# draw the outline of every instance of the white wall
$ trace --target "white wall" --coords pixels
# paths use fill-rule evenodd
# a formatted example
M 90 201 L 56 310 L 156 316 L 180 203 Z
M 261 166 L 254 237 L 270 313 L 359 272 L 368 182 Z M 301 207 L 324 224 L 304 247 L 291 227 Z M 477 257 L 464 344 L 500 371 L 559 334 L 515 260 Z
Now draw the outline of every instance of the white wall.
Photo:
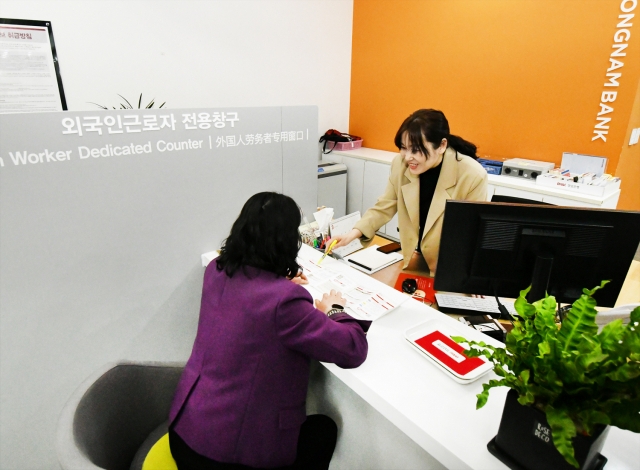
M 164 0 L 55 0 L 3 0 L 0 4 L 0 17 L 51 21 L 68 105 L 71 111 L 98 109 L 88 102 L 117 105 L 119 93 L 132 100 L 143 92 L 145 101 L 152 98 L 172 109 L 203 107 L 248 106 L 319 105 L 319 133 L 329 128 L 348 129 L 353 0 L 232 0 L 228 1 Z M 0 446 L 0 467 L 18 470 L 58 468 L 55 453 L 55 425 L 62 406 L 76 384 L 52 385 L 37 403 L 29 402 L 21 405 L 26 412 L 23 421 L 2 432 L 5 438 Z M 173 313 L 181 308 L 197 310 L 198 296 L 188 286 L 200 281 L 201 270 L 193 269 L 169 299 L 157 299 L 163 305 L 153 314 L 156 322 L 133 324 L 129 326 L 150 335 L 166 321 L 178 321 Z M 149 359 L 147 355 L 126 344 L 116 349 L 99 352 L 91 361 L 112 361 L 114 353 L 124 359 Z M 191 344 L 170 347 L 158 355 L 160 360 L 188 357 Z M 88 345 L 95 340 L 94 336 L 114 326 L 107 323 L 101 330 L 78 332 L 77 342 Z M 60 343 L 58 354 L 66 354 L 80 346 Z M 21 365 L 3 364 L 3 373 Z M 39 374 L 43 371 L 20 369 L 22 374 Z M 183 319 L 194 329 L 196 317 Z M 10 388 L 15 391 L 21 384 L 13 383 Z
M 76 111 L 98 109 L 89 102 L 117 106 L 120 93 L 132 102 L 142 92 L 145 103 L 155 97 L 157 105 L 166 101 L 169 108 L 307 105 L 319 105 L 319 133 L 333 127 L 348 132 L 353 0 L 2 0 L 0 17 L 51 21 L 69 110 Z

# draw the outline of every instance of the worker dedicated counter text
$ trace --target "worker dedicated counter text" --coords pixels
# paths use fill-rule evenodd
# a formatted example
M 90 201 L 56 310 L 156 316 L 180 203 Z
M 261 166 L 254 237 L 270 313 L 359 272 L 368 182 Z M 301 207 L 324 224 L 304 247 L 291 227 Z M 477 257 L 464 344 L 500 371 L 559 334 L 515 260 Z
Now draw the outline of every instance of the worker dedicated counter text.
M 99 147 L 91 148 L 84 146 L 77 146 L 78 156 L 81 159 L 131 155 L 142 154 L 149 154 L 153 152 L 151 140 L 145 144 L 130 144 L 121 146 L 109 144 Z M 10 159 L 16 165 L 23 165 L 67 161 L 72 159 L 73 150 L 64 150 L 52 151 L 45 149 L 41 152 L 33 152 L 23 151 L 9 152 Z M 175 142 L 169 142 L 162 140 L 156 141 L 155 148 L 160 152 L 166 152 L 179 151 L 202 148 L 203 140 L 190 140 Z

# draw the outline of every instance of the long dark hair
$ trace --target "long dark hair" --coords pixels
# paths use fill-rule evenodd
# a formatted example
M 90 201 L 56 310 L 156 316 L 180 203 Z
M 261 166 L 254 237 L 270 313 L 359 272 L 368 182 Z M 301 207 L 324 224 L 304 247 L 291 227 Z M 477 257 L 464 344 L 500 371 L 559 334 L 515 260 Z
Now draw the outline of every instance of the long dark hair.
M 412 148 L 419 149 L 425 156 L 429 154 L 423 142 L 423 135 L 436 149 L 440 146 L 442 139 L 447 139 L 448 146 L 460 153 L 471 157 L 477 159 L 477 147 L 472 143 L 465 140 L 458 136 L 450 134 L 449 124 L 445 116 L 441 111 L 432 109 L 421 109 L 416 111 L 404 120 L 397 132 L 394 141 L 399 150 L 402 146 L 403 134 L 407 133 Z
M 218 269 L 224 269 L 228 276 L 232 276 L 240 267 L 251 266 L 273 272 L 280 276 L 293 277 L 298 273 L 299 267 L 296 261 L 297 255 L 301 245 L 301 238 L 298 230 L 301 220 L 301 210 L 292 198 L 275 192 L 261 192 L 250 197 L 244 205 L 238 218 L 234 223 L 228 237 L 224 242 L 216 261 Z

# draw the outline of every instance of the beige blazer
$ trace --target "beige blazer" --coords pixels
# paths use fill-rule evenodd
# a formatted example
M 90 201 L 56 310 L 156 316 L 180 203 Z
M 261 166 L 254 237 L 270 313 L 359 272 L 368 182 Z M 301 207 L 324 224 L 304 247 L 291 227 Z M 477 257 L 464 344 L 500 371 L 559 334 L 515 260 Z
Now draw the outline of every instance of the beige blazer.
M 427 218 L 423 236 L 419 246 L 433 277 L 436 271 L 445 204 L 446 200 L 473 200 L 482 201 L 486 200 L 488 176 L 486 171 L 475 159 L 458 153 L 449 147 L 445 152 L 441 170 Z M 407 267 L 414 251 L 418 245 L 419 227 L 419 209 L 420 185 L 419 176 L 411 173 L 402 156 L 398 155 L 392 160 L 390 177 L 386 189 L 374 206 L 367 211 L 354 227 L 362 232 L 364 237 L 369 239 L 398 212 L 398 225 L 404 263 L 403 268 Z

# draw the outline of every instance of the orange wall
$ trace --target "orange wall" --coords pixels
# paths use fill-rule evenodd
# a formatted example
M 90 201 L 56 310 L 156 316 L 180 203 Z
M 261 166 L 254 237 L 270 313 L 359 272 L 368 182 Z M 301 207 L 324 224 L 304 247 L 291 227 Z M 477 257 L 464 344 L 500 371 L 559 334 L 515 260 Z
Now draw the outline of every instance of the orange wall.
M 480 156 L 516 157 L 560 163 L 562 152 L 567 151 L 609 157 L 609 173 L 616 171 L 640 77 L 640 4 L 635 8 L 630 37 L 623 68 L 619 88 L 604 87 L 621 0 L 354 0 L 350 133 L 362 136 L 366 147 L 394 150 L 393 137 L 402 120 L 414 110 L 427 107 L 441 109 L 449 120 L 452 132 L 477 144 Z M 606 143 L 592 140 L 602 90 L 618 90 Z
M 634 210 L 640 211 L 640 142 L 629 147 L 630 136 L 633 128 L 640 128 L 640 82 L 639 82 L 627 131 L 624 140 L 620 158 L 616 173 L 621 179 L 621 193 L 617 208 L 619 209 Z

